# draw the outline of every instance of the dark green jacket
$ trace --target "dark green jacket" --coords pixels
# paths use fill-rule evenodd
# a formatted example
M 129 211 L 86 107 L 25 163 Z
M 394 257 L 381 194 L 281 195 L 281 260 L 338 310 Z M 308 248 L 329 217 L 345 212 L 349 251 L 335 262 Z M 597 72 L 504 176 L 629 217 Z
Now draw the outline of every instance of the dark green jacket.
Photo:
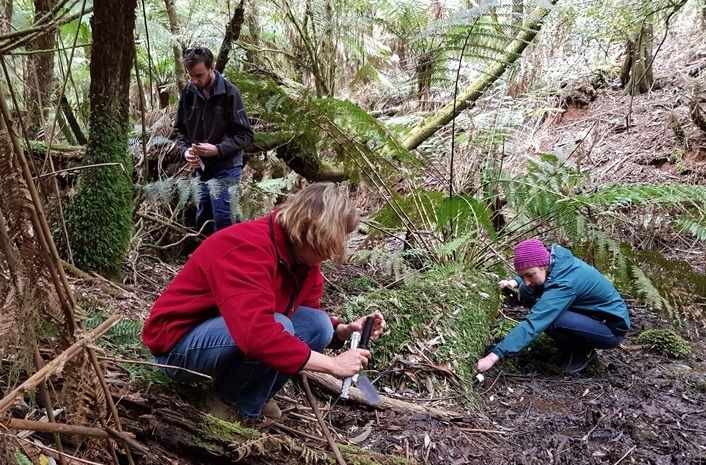
M 631 327 L 627 308 L 623 300 L 608 279 L 592 266 L 573 256 L 569 250 L 554 244 L 551 249 L 551 260 L 547 278 L 543 286 L 534 289 L 538 299 L 524 320 L 517 325 L 492 351 L 502 359 L 513 355 L 525 348 L 537 337 L 563 312 L 567 309 L 603 320 L 615 332 L 623 333 Z M 515 280 L 522 284 L 522 278 L 516 275 Z

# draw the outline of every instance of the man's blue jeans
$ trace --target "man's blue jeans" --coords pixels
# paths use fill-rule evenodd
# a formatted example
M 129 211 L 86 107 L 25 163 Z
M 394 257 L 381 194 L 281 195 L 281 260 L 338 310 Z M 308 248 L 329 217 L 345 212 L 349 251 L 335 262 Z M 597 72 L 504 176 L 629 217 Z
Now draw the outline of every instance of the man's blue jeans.
M 241 221 L 231 206 L 232 200 L 236 202 L 233 206 L 237 207 L 237 195 L 235 199 L 232 199 L 234 191 L 237 193 L 242 170 L 242 166 L 235 166 L 222 171 L 206 182 L 198 181 L 197 188 L 197 202 L 196 225 L 199 230 L 208 220 L 214 220 L 214 226 L 205 228 L 204 233 L 207 235 L 231 225 L 231 224 Z
M 607 316 L 600 312 L 596 312 L 595 317 L 573 311 L 569 308 L 560 314 L 544 332 L 553 339 L 562 350 L 569 352 L 579 352 L 594 349 L 609 349 L 617 346 L 625 338 L 625 334 L 614 333 L 605 322 Z M 542 295 L 535 290 L 521 283 L 519 290 L 520 302 L 525 306 L 531 308 Z
M 208 375 L 214 378 L 214 389 L 219 398 L 232 407 L 237 409 L 245 418 L 252 419 L 259 417 L 264 404 L 278 392 L 291 377 L 255 360 L 246 358 L 234 342 L 226 326 L 223 317 L 219 316 L 205 321 L 194 328 L 183 337 L 170 353 L 161 355 L 155 357 L 157 363 L 177 366 Z M 291 319 L 282 314 L 275 314 L 275 320 L 281 324 L 285 330 L 301 339 L 314 351 L 321 352 L 330 344 L 334 330 L 329 316 L 321 310 L 305 307 L 299 307 Z M 172 379 L 183 382 L 202 381 L 202 377 L 178 369 L 164 369 Z

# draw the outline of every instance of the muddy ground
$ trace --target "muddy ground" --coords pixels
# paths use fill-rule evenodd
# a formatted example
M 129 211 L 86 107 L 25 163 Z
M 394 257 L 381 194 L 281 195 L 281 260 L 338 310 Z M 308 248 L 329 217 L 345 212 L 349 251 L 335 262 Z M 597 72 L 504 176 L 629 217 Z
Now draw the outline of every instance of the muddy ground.
M 630 337 L 643 328 L 670 327 L 669 323 L 644 308 L 632 305 L 631 311 L 635 328 L 619 349 L 601 352 L 599 362 L 592 365 L 586 374 L 575 376 L 561 375 L 536 365 L 529 355 L 520 358 L 509 368 L 498 364 L 474 393 L 476 408 L 467 409 L 458 406 L 458 398 L 415 396 L 407 392 L 390 394 L 413 402 L 461 411 L 466 420 L 440 421 L 421 414 L 402 415 L 390 412 L 378 412 L 328 399 L 333 406 L 328 412 L 328 420 L 342 442 L 349 440 L 380 452 L 392 452 L 430 464 L 605 464 L 629 463 L 650 464 L 706 464 L 706 354 L 702 340 L 692 340 L 693 354 L 686 360 L 673 360 L 650 352 Z M 287 413 L 282 424 L 318 436 L 313 415 L 303 404 L 288 396 L 278 399 Z M 516 307 L 506 307 L 506 315 L 519 317 L 523 311 Z M 266 429 L 281 431 L 275 423 L 260 425 Z

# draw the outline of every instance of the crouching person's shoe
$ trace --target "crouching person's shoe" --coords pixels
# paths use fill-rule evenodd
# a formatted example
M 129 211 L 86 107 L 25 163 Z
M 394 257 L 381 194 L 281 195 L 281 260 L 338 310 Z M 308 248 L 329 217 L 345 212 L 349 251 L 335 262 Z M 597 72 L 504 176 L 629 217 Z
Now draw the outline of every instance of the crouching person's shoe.
M 209 392 L 205 399 L 204 404 L 206 412 L 215 417 L 228 422 L 237 423 L 244 425 L 253 421 L 246 418 L 235 408 L 231 407 L 220 399 L 214 392 Z
M 277 404 L 274 399 L 269 399 L 262 409 L 261 415 L 269 419 L 278 420 L 282 418 L 282 412 Z
M 584 371 L 588 366 L 592 360 L 596 358 L 596 351 L 593 349 L 589 349 L 591 350 L 576 351 L 571 354 L 571 359 L 568 364 L 565 370 L 569 373 L 574 374 L 578 374 Z
M 588 350 L 578 350 L 570 351 L 560 350 L 551 357 L 550 361 L 559 371 L 563 373 L 578 374 L 584 371 L 588 366 L 592 360 L 596 358 L 596 353 L 594 349 Z

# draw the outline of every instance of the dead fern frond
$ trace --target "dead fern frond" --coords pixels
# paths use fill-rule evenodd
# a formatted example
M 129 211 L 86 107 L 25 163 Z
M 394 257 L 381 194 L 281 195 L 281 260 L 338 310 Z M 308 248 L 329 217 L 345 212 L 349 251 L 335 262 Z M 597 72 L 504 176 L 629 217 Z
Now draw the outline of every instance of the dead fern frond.
M 14 161 L 15 157 L 9 135 L 6 129 L 0 129 L 0 206 L 5 214 L 8 224 L 8 228 L 11 237 L 13 233 L 24 231 L 30 221 L 30 215 L 33 208 L 29 191 Z
M 264 436 L 259 438 L 240 443 L 235 443 L 230 446 L 234 447 L 235 461 L 238 462 L 250 457 L 266 457 L 271 460 L 274 454 L 278 454 L 289 459 L 294 459 L 292 463 L 311 465 L 316 465 L 322 463 L 329 463 L 330 454 L 310 448 L 292 438 L 284 436 Z
M 64 370 L 64 384 L 62 390 L 62 401 L 67 413 L 67 423 L 78 425 L 94 424 L 107 417 L 107 405 L 105 395 L 95 374 L 87 354 L 83 352 L 66 363 Z M 84 438 L 71 438 L 76 443 Z
M 5 357 L 6 349 L 11 346 L 17 344 L 19 337 L 19 333 L 17 330 L 16 310 L 17 306 L 16 294 L 14 288 L 8 286 L 8 292 L 4 296 L 0 302 L 0 357 Z

